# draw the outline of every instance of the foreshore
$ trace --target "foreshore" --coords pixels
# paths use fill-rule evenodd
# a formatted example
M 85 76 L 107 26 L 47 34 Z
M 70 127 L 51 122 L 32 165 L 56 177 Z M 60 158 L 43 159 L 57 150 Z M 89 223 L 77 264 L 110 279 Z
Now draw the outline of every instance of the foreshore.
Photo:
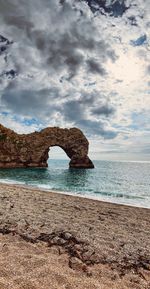
M 0 289 L 55 289 L 60 288 L 72 289 L 76 288 L 81 289 L 131 289 L 150 289 L 150 209 L 139 208 L 115 204 L 108 203 L 80 197 L 39 190 L 35 188 L 15 185 L 0 184 L 0 282 Z

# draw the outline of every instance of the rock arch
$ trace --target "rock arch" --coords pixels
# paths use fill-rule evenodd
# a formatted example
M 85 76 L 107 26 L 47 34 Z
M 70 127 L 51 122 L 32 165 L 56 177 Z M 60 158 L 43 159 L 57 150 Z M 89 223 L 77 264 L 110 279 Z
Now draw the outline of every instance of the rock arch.
M 34 132 L 30 134 L 18 134 L 11 130 L 4 127 L 0 124 L 0 167 L 3 168 L 31 167 L 47 167 L 48 165 L 47 161 L 50 155 L 48 155 L 50 147 L 54 146 L 58 146 L 63 149 L 70 159 L 69 168 L 95 168 L 92 162 L 88 156 L 88 149 L 89 145 L 88 141 L 84 135 L 79 129 L 75 128 L 68 129 L 64 129 L 56 127 L 52 127 L 46 128 L 39 132 Z

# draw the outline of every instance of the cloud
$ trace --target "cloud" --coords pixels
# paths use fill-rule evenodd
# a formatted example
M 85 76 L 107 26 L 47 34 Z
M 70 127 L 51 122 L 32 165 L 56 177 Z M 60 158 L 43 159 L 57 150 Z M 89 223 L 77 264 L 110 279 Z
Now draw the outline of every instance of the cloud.
M 73 123 L 78 127 L 79 127 L 85 131 L 87 135 L 100 135 L 107 139 L 115 138 L 117 136 L 117 132 L 114 129 L 108 128 L 107 122 L 101 119 L 97 120 L 92 119 L 90 114 L 91 112 L 90 107 L 89 109 L 89 104 L 92 98 L 90 100 L 88 97 L 88 101 L 83 103 L 82 100 L 74 101 L 69 101 L 64 104 L 62 108 L 62 110 L 64 113 L 65 120 Z M 113 113 L 113 108 L 112 111 L 107 106 L 102 105 L 99 109 L 99 115 L 107 115 Z M 92 112 L 95 117 L 97 117 L 98 111 L 92 111 Z
M 83 93 L 82 79 L 86 78 L 90 74 L 94 76 L 97 74 L 101 77 L 106 75 L 105 65 L 109 58 L 113 63 L 116 59 L 115 51 L 112 48 L 107 38 L 103 36 L 95 24 L 92 14 L 87 4 L 76 1 L 48 1 L 32 0 L 28 6 L 25 1 L 20 2 L 16 0 L 12 3 L 1 0 L 2 3 L 0 12 L 2 28 L 7 38 L 13 39 L 13 45 L 9 53 L 7 65 L 7 70 L 2 67 L 1 79 L 3 88 L 1 91 L 1 105 L 7 110 L 15 114 L 40 118 L 45 124 L 49 122 L 50 118 L 60 114 L 63 122 L 69 126 L 74 124 L 85 128 L 88 124 L 88 119 L 90 112 L 88 106 L 90 102 L 92 107 L 98 100 L 92 91 Z M 104 129 L 97 129 L 97 133 L 104 135 Z M 91 127 L 94 120 L 89 120 Z M 96 126 L 103 126 L 99 121 Z M 11 43 L 5 37 L 5 42 Z M 75 113 L 71 115 L 72 109 Z M 92 115 L 95 114 L 93 109 Z M 93 105 L 92 101 L 96 102 Z M 89 125 L 89 130 L 92 131 Z
M 105 103 L 107 104 L 102 104 L 101 106 L 93 108 L 92 111 L 93 114 L 98 115 L 104 115 L 108 117 L 108 116 L 113 114 L 115 112 L 115 108 L 110 105 L 111 104 Z
M 122 0 L 117 0 L 113 1 L 109 0 L 83 0 L 87 2 L 93 13 L 94 12 L 99 12 L 104 14 L 105 13 L 111 15 L 109 16 L 117 17 L 121 17 L 125 12 L 128 8 L 126 1 Z
M 134 140 L 131 135 L 137 136 L 139 132 L 143 133 L 143 143 L 145 139 L 145 132 L 147 128 L 147 122 L 143 122 L 137 117 L 133 126 L 133 111 L 138 115 L 146 110 L 144 116 L 148 120 L 149 96 L 148 78 L 149 70 L 149 39 L 150 27 L 149 16 L 150 4 L 149 0 L 117 0 L 113 1 L 105 0 L 80 1 L 70 0 L 32 0 L 28 3 L 24 0 L 0 0 L 0 24 L 1 28 L 0 45 L 0 106 L 1 120 L 5 126 L 12 124 L 20 130 L 27 131 L 31 128 L 56 125 L 65 127 L 78 126 L 91 138 L 105 139 L 104 147 L 108 145 L 111 152 L 115 141 L 116 143 L 115 149 L 122 147 L 122 152 L 132 148 L 128 143 L 132 141 L 134 147 Z M 140 149 L 144 152 L 144 143 Z M 36 118 L 36 124 L 31 121 Z M 128 141 L 124 138 L 128 135 Z
M 93 136 L 98 135 L 104 136 L 102 137 L 105 139 L 113 139 L 118 135 L 117 131 L 114 130 L 116 129 L 109 129 L 105 124 L 103 121 L 96 121 L 88 119 L 82 119 L 78 122 L 76 123 L 80 125 L 80 126 L 83 130 L 84 131 L 85 131 L 88 136 L 93 135 Z
M 2 93 L 1 101 L 4 107 L 5 106 L 9 111 L 13 111 L 15 114 L 33 117 L 46 118 L 48 114 L 50 118 L 52 114 L 52 111 L 57 110 L 57 108 L 56 101 L 59 96 L 59 92 L 58 88 L 54 87 L 50 89 L 44 89 L 33 91 L 35 90 L 21 90 L 14 88 L 9 88 Z
M 96 73 L 97 75 L 97 73 L 103 76 L 106 75 L 106 71 L 95 59 L 91 58 L 92 59 L 87 60 L 86 64 L 87 62 L 88 71 L 91 73 Z
M 92 20 L 92 16 L 87 14 L 87 6 L 80 3 L 75 4 L 75 1 L 65 1 L 61 6 L 59 1 L 48 1 L 32 0 L 28 6 L 24 0 L 20 5 L 19 0 L 15 0 L 13 4 L 6 0 L 5 2 L 2 0 L 2 8 L 0 12 L 2 19 L 1 21 L 4 28 L 8 35 L 14 35 L 14 41 L 16 42 L 16 46 L 12 55 L 13 62 L 22 70 L 22 65 L 24 65 L 24 72 L 30 70 L 29 63 L 40 69 L 44 68 L 47 72 L 60 74 L 66 72 L 67 68 L 70 77 L 74 77 L 82 66 L 87 62 L 89 67 L 94 69 L 89 71 L 94 74 L 96 70 L 102 72 L 104 71 L 103 65 L 109 57 L 114 61 L 114 52 L 107 41 L 101 37 Z M 86 61 L 89 54 L 93 55 L 93 54 L 97 55 L 98 61 L 101 60 L 101 68 L 98 69 L 99 64 L 91 60 Z M 85 12 L 83 17 L 81 13 L 81 9 Z M 36 4 L 37 9 L 34 8 Z M 23 55 L 23 59 L 20 62 Z
M 146 71 L 149 75 L 150 73 L 150 66 L 149 64 L 146 68 Z

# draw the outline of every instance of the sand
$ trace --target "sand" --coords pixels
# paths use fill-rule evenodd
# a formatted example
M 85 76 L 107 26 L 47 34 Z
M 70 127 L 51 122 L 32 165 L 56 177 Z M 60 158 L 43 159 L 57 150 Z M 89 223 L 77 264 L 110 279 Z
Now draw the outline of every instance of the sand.
M 34 188 L 11 185 L 0 184 L 0 289 L 51 289 L 56 288 L 77 289 L 130 289 L 150 289 L 150 210 L 146 209 L 108 203 L 77 197 L 43 191 Z

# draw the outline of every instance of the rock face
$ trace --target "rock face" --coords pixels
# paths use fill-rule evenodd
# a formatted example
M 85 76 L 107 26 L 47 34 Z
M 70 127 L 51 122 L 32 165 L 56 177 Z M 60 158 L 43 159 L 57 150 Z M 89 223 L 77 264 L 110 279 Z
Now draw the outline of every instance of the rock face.
M 46 128 L 39 132 L 34 132 L 30 134 L 18 134 L 11 130 L 4 127 L 5 126 L 0 125 L 0 168 L 9 168 L 32 167 L 48 167 L 47 159 L 48 161 L 50 147 L 54 146 L 58 146 L 62 148 L 71 160 L 69 164 L 70 168 L 95 168 L 92 162 L 88 156 L 88 148 L 89 144 L 87 139 L 79 129 L 75 128 L 67 129 L 63 129 L 56 127 L 52 127 Z

